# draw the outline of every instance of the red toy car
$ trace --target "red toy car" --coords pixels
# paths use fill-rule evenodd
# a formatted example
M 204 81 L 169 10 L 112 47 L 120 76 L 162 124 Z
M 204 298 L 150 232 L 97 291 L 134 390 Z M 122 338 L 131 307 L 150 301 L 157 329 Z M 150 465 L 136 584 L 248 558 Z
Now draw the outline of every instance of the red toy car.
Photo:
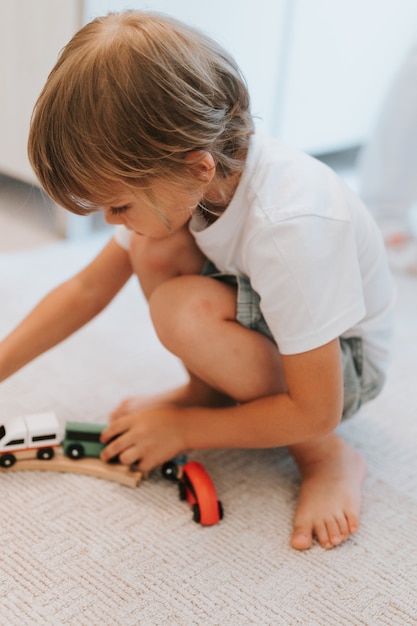
M 223 510 L 221 502 L 218 499 L 214 485 L 210 477 L 202 465 L 197 462 L 188 462 L 183 465 L 176 464 L 174 460 L 164 464 L 162 468 L 162 473 L 165 478 L 178 481 L 179 487 L 180 499 L 188 501 L 192 508 L 194 521 L 203 525 L 213 525 L 219 522 L 223 517 Z

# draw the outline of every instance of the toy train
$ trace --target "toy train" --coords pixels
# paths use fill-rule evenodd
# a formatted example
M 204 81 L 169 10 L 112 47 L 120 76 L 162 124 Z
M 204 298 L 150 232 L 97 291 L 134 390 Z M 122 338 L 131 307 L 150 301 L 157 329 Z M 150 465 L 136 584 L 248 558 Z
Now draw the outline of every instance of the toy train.
M 54 412 L 46 412 L 13 418 L 0 424 L 0 471 L 13 467 L 17 460 L 22 469 L 54 469 L 58 471 L 77 471 L 120 482 L 130 486 L 137 486 L 141 474 L 136 470 L 119 465 L 110 470 L 109 465 L 100 461 L 99 456 L 105 444 L 101 443 L 100 436 L 106 425 L 73 421 L 67 422 L 63 429 Z M 194 521 L 203 525 L 214 525 L 222 519 L 223 515 L 222 505 L 217 496 L 214 484 L 202 465 L 196 462 L 186 462 L 185 455 L 164 464 L 162 468 L 162 476 L 178 483 L 180 499 L 188 502 L 192 509 Z M 64 457 L 75 460 L 86 458 L 81 462 L 71 466 L 71 461 L 63 462 Z M 36 463 L 53 459 L 51 464 Z M 94 465 L 84 464 L 89 457 Z
M 66 456 L 73 459 L 80 459 L 84 457 L 99 457 L 104 445 L 100 440 L 100 434 L 107 425 L 103 424 L 76 422 L 67 422 L 64 431 L 54 412 L 41 413 L 18 417 L 0 424 L 0 467 L 9 468 L 19 459 L 36 458 L 40 460 L 48 460 L 54 457 L 57 447 L 61 446 Z

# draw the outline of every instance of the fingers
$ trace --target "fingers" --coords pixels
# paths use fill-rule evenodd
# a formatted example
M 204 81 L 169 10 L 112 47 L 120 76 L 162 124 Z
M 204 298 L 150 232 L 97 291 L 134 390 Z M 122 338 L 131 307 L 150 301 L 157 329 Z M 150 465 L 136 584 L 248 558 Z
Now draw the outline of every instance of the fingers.
M 107 444 L 100 454 L 101 461 L 110 462 L 115 459 L 121 464 L 126 465 L 138 464 L 138 470 L 145 472 L 149 472 L 161 463 L 155 458 L 155 449 L 146 445 L 144 441 L 146 436 L 139 434 L 138 430 L 134 428 L 135 422 L 131 415 L 122 417 L 109 425 L 102 433 L 100 438 L 103 444 Z
M 127 465 L 139 462 L 139 469 L 143 471 L 149 471 L 176 455 L 180 451 L 185 449 L 184 443 L 180 428 L 179 411 L 171 407 L 159 407 L 126 414 L 111 422 L 107 428 L 102 432 L 100 440 L 106 445 L 100 456 L 105 463 L 117 457 L 120 463 Z
M 125 425 L 122 418 L 106 427 L 101 436 L 102 443 L 107 444 L 99 457 L 105 462 L 108 462 L 117 457 L 121 464 L 131 464 L 137 462 L 139 459 L 138 452 L 132 440 L 132 436 L 128 428 L 127 424 Z

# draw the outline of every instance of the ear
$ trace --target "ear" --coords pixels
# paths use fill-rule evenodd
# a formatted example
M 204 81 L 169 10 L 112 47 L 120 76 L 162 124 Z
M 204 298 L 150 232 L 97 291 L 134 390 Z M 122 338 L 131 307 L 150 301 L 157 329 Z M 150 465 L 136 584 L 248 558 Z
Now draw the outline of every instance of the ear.
M 214 159 L 211 153 L 203 150 L 198 150 L 188 153 L 185 158 L 185 161 L 189 163 L 189 169 L 196 178 L 202 182 L 209 184 L 215 176 L 216 171 L 216 167 Z

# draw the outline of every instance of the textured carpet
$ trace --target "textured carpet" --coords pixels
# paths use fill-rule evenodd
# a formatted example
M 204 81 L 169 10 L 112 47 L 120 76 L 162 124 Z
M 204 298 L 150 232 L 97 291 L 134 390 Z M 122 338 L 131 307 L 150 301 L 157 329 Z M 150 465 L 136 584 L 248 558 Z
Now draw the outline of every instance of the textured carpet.
M 370 468 L 364 489 L 363 516 L 359 534 L 337 549 L 327 552 L 316 546 L 306 553 L 296 553 L 288 545 L 299 480 L 294 464 L 285 450 L 247 451 L 204 451 L 190 457 L 202 462 L 213 479 L 225 509 L 225 519 L 215 527 L 201 527 L 192 521 L 189 506 L 178 500 L 176 488 L 154 472 L 135 489 L 91 477 L 47 472 L 13 472 L 0 474 L 1 509 L 0 624 L 21 626 L 26 624 L 115 625 L 285 625 L 320 626 L 417 624 L 417 321 L 417 277 L 396 274 L 399 292 L 395 357 L 384 393 L 339 430 L 365 454 Z M 133 279 L 99 317 L 60 346 L 47 353 L 0 386 L 0 414 L 4 417 L 53 409 L 62 421 L 73 419 L 102 422 L 121 398 L 134 393 L 150 393 L 176 385 L 185 378 L 181 365 L 158 344 L 148 317 L 147 308 Z M 102 236 L 79 243 L 58 243 L 32 251 L 0 255 L 0 334 L 5 335 L 42 295 L 86 263 L 103 243 Z

